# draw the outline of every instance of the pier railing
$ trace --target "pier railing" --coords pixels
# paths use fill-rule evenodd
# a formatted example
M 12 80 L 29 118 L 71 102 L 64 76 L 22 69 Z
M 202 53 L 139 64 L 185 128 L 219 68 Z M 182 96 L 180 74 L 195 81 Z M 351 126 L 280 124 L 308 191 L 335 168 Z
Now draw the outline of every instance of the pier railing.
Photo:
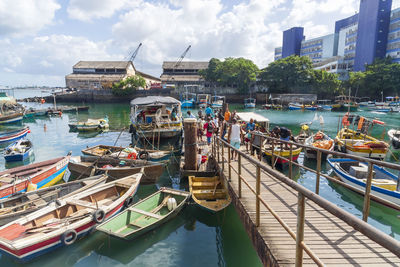
M 296 243 L 296 266 L 302 266 L 303 260 L 303 252 L 305 251 L 314 262 L 319 266 L 324 266 L 324 264 L 317 255 L 304 241 L 305 211 L 305 200 L 308 199 L 338 218 L 383 247 L 400 257 L 400 242 L 370 225 L 366 221 L 369 211 L 370 197 L 375 198 L 370 193 L 373 164 L 400 170 L 400 166 L 393 164 L 359 157 L 341 153 L 312 147 L 261 135 L 261 137 L 272 142 L 272 144 L 288 144 L 290 147 L 289 172 L 289 177 L 263 163 L 262 158 L 263 149 L 261 144 L 260 157 L 257 159 L 233 147 L 219 137 L 214 137 L 212 149 L 212 154 L 219 164 L 221 164 L 222 172 L 228 167 L 228 181 L 234 178 L 238 178 L 238 197 L 242 198 L 242 182 L 254 194 L 256 205 L 256 227 L 260 227 L 260 205 L 263 205 L 293 239 Z M 317 173 L 318 178 L 322 176 L 328 179 L 331 178 L 336 182 L 336 180 L 332 178 L 321 173 L 321 152 L 368 162 L 369 166 L 369 171 L 367 187 L 365 194 L 364 208 L 363 215 L 364 221 L 347 212 L 303 186 L 292 180 L 292 173 L 293 164 L 311 171 Z M 297 225 L 296 230 L 291 229 L 288 224 L 284 220 L 277 212 L 272 209 L 267 200 L 263 199 L 261 195 L 261 178 L 262 174 L 261 170 L 279 180 L 292 188 L 298 192 L 297 211 Z M 313 149 L 317 151 L 317 171 L 292 161 L 292 149 L 294 145 Z M 256 167 L 256 188 L 253 187 L 242 173 L 241 167 L 243 159 Z M 231 161 L 231 151 L 238 152 L 238 161 L 236 167 Z M 271 162 L 275 161 L 273 152 Z M 232 176 L 232 171 L 236 173 L 236 177 Z M 394 207 L 399 205 L 392 204 Z M 226 151 L 228 156 L 226 159 Z M 319 178 L 317 182 L 319 185 Z M 344 185 L 348 184 L 340 183 Z

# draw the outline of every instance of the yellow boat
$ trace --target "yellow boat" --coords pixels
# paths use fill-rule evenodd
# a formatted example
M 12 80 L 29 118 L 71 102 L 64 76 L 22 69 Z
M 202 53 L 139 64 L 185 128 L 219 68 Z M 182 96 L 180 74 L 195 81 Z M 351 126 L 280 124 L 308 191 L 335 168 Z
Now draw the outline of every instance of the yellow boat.
M 277 143 L 274 147 L 273 152 L 272 151 L 272 145 L 266 142 L 264 144 L 264 150 L 263 148 L 264 153 L 267 157 L 268 158 L 272 158 L 272 152 L 274 156 L 276 161 L 275 164 L 284 164 L 289 162 L 290 154 L 290 149 L 285 149 L 278 144 Z M 294 146 L 293 145 L 292 154 L 292 160 L 295 161 L 297 160 L 302 150 L 302 147 Z M 278 158 L 276 157 L 279 156 L 287 159 Z
M 213 212 L 217 212 L 222 210 L 228 206 L 231 202 L 231 198 L 228 191 L 226 181 L 222 178 L 218 176 L 210 177 L 201 177 L 189 176 L 189 187 L 192 198 L 197 204 L 209 211 Z
M 389 145 L 385 142 L 377 139 L 371 136 L 346 128 L 342 128 L 338 133 L 335 139 L 337 146 L 339 151 L 345 153 L 358 156 L 372 158 L 382 160 L 385 158 L 388 151 Z

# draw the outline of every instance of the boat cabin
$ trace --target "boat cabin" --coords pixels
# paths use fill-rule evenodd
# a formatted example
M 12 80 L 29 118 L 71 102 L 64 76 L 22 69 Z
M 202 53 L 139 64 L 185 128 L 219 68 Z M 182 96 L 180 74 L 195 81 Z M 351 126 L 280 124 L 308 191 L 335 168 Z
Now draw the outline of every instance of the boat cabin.
M 261 115 L 254 112 L 239 112 L 235 114 L 238 116 L 240 122 L 244 122 L 247 123 L 252 119 L 255 121 L 256 125 L 260 126 L 262 132 L 266 132 L 269 131 L 269 119 Z
M 197 94 L 197 103 L 200 104 L 206 104 L 206 105 L 210 103 L 210 95 L 208 94 Z

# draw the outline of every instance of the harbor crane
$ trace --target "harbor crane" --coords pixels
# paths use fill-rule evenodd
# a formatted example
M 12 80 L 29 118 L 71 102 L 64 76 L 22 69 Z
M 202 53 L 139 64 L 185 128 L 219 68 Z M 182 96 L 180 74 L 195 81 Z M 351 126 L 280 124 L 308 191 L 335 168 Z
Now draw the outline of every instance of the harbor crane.
M 186 55 L 189 50 L 190 50 L 191 46 L 192 45 L 189 45 L 177 61 L 174 67 L 174 69 L 178 67 Z
M 142 45 L 142 44 L 141 42 L 133 53 L 130 53 L 130 56 L 128 55 L 127 59 L 132 62 L 133 62 L 138 53 L 139 50 Z

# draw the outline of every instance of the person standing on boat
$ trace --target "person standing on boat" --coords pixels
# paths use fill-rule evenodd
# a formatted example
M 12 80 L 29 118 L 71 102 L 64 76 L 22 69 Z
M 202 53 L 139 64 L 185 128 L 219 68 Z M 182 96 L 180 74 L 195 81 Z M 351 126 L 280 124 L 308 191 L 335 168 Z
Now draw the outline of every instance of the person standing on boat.
M 207 117 L 207 121 L 204 125 L 204 130 L 206 130 L 207 144 L 209 145 L 211 144 L 212 136 L 214 132 L 215 126 L 211 118 L 209 117 Z
M 210 105 L 209 104 L 205 110 L 205 113 L 206 117 L 214 117 L 214 113 Z
M 238 125 L 236 119 L 234 119 L 233 118 L 232 123 L 229 129 L 228 137 L 228 141 L 231 145 L 232 146 L 237 149 L 240 149 L 240 145 L 242 138 L 242 130 L 239 124 Z M 232 160 L 236 160 L 238 155 L 237 151 L 233 150 L 232 149 L 231 158 Z

